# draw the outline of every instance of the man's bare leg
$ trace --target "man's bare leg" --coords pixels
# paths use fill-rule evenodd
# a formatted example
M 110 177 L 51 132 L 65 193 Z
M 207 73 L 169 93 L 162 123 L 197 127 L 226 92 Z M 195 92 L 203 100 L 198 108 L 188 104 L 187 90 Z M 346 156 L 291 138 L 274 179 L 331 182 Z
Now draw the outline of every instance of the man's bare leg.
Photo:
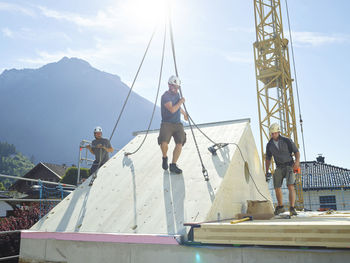
M 288 184 L 289 196 L 289 202 L 291 207 L 294 207 L 295 205 L 296 196 L 294 184 L 290 184 L 289 186 Z
M 168 145 L 168 143 L 166 142 L 162 142 L 161 145 L 160 145 L 163 157 L 167 157 Z
M 278 206 L 283 206 L 283 197 L 281 188 L 275 188 L 275 192 L 278 203 Z
M 176 145 L 173 152 L 173 156 L 172 163 L 175 164 L 176 164 L 176 163 L 178 160 L 182 150 L 182 144 L 176 144 Z
M 182 171 L 176 164 L 177 160 L 178 160 L 181 153 L 182 148 L 182 144 L 176 144 L 176 145 L 173 152 L 173 156 L 172 163 L 170 165 L 170 172 L 178 174 L 181 174 L 182 172 Z
M 162 168 L 165 170 L 169 169 L 168 168 L 168 160 L 167 155 L 168 147 L 168 143 L 166 142 L 162 142 L 160 146 L 161 147 L 162 155 L 163 159 L 162 157 Z

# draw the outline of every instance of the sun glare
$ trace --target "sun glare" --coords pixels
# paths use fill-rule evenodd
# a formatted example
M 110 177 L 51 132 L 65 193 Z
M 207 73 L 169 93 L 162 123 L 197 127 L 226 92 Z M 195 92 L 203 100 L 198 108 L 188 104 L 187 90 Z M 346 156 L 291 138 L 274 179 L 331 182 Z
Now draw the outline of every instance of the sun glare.
M 131 21 L 132 24 L 137 27 L 152 27 L 158 23 L 162 23 L 167 16 L 169 11 L 168 8 L 168 4 L 169 0 L 130 0 L 126 1 L 122 7 L 124 15 L 128 17 L 128 21 Z

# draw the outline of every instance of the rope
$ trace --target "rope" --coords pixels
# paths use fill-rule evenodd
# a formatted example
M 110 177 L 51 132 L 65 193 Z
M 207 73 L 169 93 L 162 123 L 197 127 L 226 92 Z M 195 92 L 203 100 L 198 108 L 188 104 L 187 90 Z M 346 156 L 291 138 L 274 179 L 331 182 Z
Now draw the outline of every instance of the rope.
M 195 127 L 210 141 L 216 145 L 218 144 L 214 142 L 214 141 L 201 130 L 195 123 L 191 117 L 188 113 L 185 103 L 184 104 L 184 109 L 188 117 L 190 129 L 194 140 L 197 151 L 202 167 L 202 172 L 204 177 L 206 181 L 209 181 L 209 179 L 207 171 L 205 167 L 204 166 L 202 158 L 199 149 L 197 141 L 194 134 L 193 129 L 191 122 L 192 122 Z M 169 21 L 170 33 L 172 50 L 175 69 L 176 75 L 178 78 L 178 73 L 176 60 L 174 42 L 172 27 L 171 19 L 171 15 L 169 13 Z M 268 200 L 268 198 L 261 193 L 254 180 L 249 170 L 248 171 L 250 176 L 257 190 L 261 196 Z M 239 150 L 241 155 L 244 162 L 246 162 L 243 155 L 241 150 L 238 144 L 234 143 L 226 143 L 229 144 L 234 144 Z M 181 97 L 183 97 L 181 88 L 179 89 Z
M 285 0 L 287 16 L 288 24 L 289 34 L 291 45 L 292 56 L 294 73 L 296 86 L 297 95 L 299 114 L 299 119 L 302 137 L 303 148 L 304 158 L 305 163 L 306 161 L 306 153 L 304 137 L 303 128 L 303 122 L 301 114 L 300 102 L 299 97 L 298 84 L 296 70 L 295 60 L 294 55 L 294 51 L 292 38 L 290 22 L 289 14 L 289 10 L 287 0 Z M 310 211 L 311 209 L 311 199 L 310 192 L 309 190 L 308 195 L 310 206 Z
M 193 124 L 203 136 L 209 140 L 209 141 L 215 145 L 219 145 L 226 144 L 226 145 L 230 144 L 235 145 L 238 149 L 244 162 L 246 162 L 246 161 L 241 150 L 241 149 L 237 143 L 232 143 L 234 142 L 228 143 L 217 143 L 214 141 L 201 130 L 196 124 L 190 116 L 189 117 Z M 266 199 L 264 200 L 269 200 L 266 196 L 262 194 L 260 190 L 257 186 L 253 177 L 248 168 L 249 175 L 253 182 L 255 187 L 260 195 L 264 198 Z
M 190 117 L 189 120 L 189 124 L 192 135 L 197 151 L 200 161 L 202 167 L 202 171 L 205 181 L 209 181 L 209 178 L 208 173 L 204 165 L 201 154 L 200 153 L 197 141 L 193 131 L 193 126 L 192 128 Z M 174 39 L 173 34 L 171 18 L 171 13 L 170 4 L 169 7 L 169 23 L 170 35 L 172 51 L 173 58 L 176 76 L 178 77 L 179 76 L 177 67 L 175 51 Z M 183 103 L 184 109 L 186 113 L 187 116 L 189 116 L 185 103 Z M 182 91 L 180 87 L 179 92 L 180 90 L 180 96 L 183 97 Z
M 294 73 L 296 86 L 297 96 L 298 104 L 299 116 L 299 120 L 301 129 L 303 148 L 304 156 L 304 160 L 306 163 L 306 154 L 304 137 L 303 128 L 303 122 L 301 114 L 300 100 L 299 97 L 298 84 L 296 70 L 295 60 L 294 55 L 294 51 L 292 38 L 290 22 L 288 5 L 287 0 L 285 0 L 287 16 L 289 32 L 289 34 L 291 45 L 292 56 Z
M 160 70 L 158 84 L 157 92 L 155 100 L 152 114 L 147 130 L 146 135 L 145 135 L 143 140 L 137 149 L 131 153 L 127 152 L 124 155 L 126 156 L 134 154 L 141 148 L 145 141 L 149 132 L 153 119 L 159 94 L 161 81 L 162 77 L 163 66 L 166 41 L 166 25 L 165 23 L 164 31 L 163 44 L 162 53 Z
M 204 137 L 205 137 L 211 142 L 216 145 L 218 144 L 205 134 L 196 124 L 191 117 L 192 116 L 188 116 L 191 121 L 198 131 L 200 131 Z
M 112 138 L 117 127 L 124 110 L 130 95 L 132 91 L 137 78 L 144 61 L 145 58 L 148 52 L 149 48 L 154 36 L 157 29 L 157 25 L 154 29 L 154 30 L 149 41 L 146 49 L 140 64 L 138 68 L 137 72 L 134 78 L 131 86 L 127 96 L 124 102 L 123 106 L 119 115 L 117 121 L 111 134 L 109 140 L 111 141 Z

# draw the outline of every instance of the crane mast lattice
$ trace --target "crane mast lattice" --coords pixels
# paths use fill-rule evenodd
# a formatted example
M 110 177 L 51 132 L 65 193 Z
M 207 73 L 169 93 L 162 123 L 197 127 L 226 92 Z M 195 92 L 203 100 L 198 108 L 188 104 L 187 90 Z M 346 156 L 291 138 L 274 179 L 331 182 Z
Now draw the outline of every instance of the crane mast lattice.
M 288 39 L 284 38 L 280 0 L 254 0 L 254 6 L 256 33 L 256 42 L 253 44 L 254 48 L 254 52 L 256 79 L 260 134 L 262 163 L 265 172 L 265 158 L 264 147 L 270 138 L 269 132 L 269 128 L 272 123 L 276 122 L 280 125 L 281 133 L 284 136 L 292 139 L 299 148 L 294 104 L 292 82 L 288 46 Z M 303 196 L 302 191 L 301 176 L 299 175 L 296 182 L 297 201 L 296 206 L 303 207 Z M 271 168 L 274 169 L 274 163 Z

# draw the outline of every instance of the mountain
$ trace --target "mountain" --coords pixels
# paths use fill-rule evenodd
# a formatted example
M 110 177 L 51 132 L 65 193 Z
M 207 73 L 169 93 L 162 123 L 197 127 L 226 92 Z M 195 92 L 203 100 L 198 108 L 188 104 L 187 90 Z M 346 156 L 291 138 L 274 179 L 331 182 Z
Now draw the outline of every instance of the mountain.
M 38 69 L 6 70 L 0 75 L 0 141 L 6 141 L 15 145 L 17 149 L 27 156 L 34 156 L 36 162 L 42 161 L 57 163 L 76 164 L 78 160 L 79 144 L 82 139 L 92 140 L 94 126 L 101 126 L 104 132 L 103 136 L 109 138 L 125 99 L 130 88 L 120 80 L 119 76 L 100 71 L 94 68 L 87 62 L 81 59 L 64 57 L 60 61 L 48 64 Z M 111 142 L 113 147 L 119 149 L 131 139 L 133 131 L 146 130 L 153 108 L 153 103 L 147 100 L 134 92 L 132 92 L 122 117 Z M 153 121 L 152 128 L 158 128 L 161 119 L 158 107 Z

